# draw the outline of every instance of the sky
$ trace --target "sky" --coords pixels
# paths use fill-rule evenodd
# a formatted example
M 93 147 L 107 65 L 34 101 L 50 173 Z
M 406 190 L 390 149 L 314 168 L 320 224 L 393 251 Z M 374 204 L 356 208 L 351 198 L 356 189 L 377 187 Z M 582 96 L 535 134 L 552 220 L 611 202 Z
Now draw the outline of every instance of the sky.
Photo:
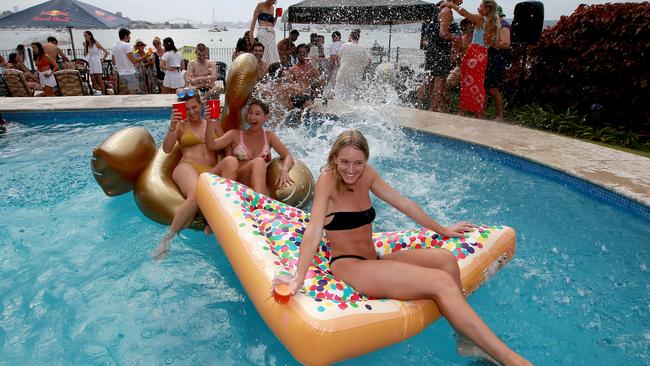
M 135 20 L 142 20 L 156 22 L 162 22 L 175 19 L 187 19 L 193 22 L 211 23 L 213 4 L 214 4 L 215 21 L 250 21 L 254 7 L 259 0 L 187 0 L 183 1 L 175 0 L 141 0 L 137 1 L 129 0 L 81 0 L 85 2 L 111 12 L 121 11 L 123 15 Z M 563 15 L 570 15 L 580 3 L 591 4 L 600 4 L 614 1 L 610 0 L 581 1 L 577 0 L 543 0 L 546 20 L 557 20 Z M 42 0 L 1 0 L 0 11 L 13 10 L 15 6 L 20 10 L 45 2 Z M 508 18 L 512 18 L 515 5 L 522 0 L 496 0 L 502 6 Z M 463 6 L 472 11 L 477 8 L 481 0 L 465 0 Z M 277 6 L 285 8 L 299 2 L 299 0 L 278 0 Z M 621 2 L 643 2 L 641 1 L 617 1 Z

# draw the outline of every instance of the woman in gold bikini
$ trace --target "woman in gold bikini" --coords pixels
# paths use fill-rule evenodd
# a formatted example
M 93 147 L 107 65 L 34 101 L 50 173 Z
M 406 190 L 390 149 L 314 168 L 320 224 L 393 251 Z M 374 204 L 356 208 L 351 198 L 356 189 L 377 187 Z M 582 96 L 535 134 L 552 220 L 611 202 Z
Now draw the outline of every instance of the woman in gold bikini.
M 198 91 L 190 88 L 180 90 L 177 94 L 179 102 L 185 101 L 187 117 L 183 120 L 180 113 L 174 109 L 172 112 L 170 126 L 163 142 L 162 148 L 165 153 L 170 153 L 177 142 L 181 148 L 181 159 L 174 169 L 172 178 L 186 198 L 176 211 L 168 233 L 163 238 L 154 254 L 156 259 L 162 259 L 167 255 L 170 241 L 177 232 L 190 225 L 198 211 L 198 207 L 195 200 L 195 189 L 199 175 L 204 172 L 210 172 L 229 179 L 235 179 L 237 175 L 238 161 L 234 156 L 228 156 L 218 162 L 215 153 L 207 149 L 205 142 L 201 139 L 205 134 L 207 122 L 201 117 L 201 101 Z M 214 134 L 219 137 L 224 133 L 218 125 Z

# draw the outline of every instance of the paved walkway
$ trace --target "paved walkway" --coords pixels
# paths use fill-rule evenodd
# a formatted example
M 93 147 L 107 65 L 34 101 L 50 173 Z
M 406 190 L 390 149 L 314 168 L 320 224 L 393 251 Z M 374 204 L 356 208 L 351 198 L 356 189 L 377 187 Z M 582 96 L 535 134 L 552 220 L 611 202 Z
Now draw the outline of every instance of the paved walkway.
M 400 125 L 455 139 L 486 146 L 540 163 L 586 180 L 614 191 L 650 207 L 650 159 L 574 139 L 507 124 L 392 106 L 380 106 L 381 112 Z M 175 100 L 175 95 L 121 96 L 101 96 L 34 98 L 0 98 L 0 111 L 25 111 L 153 108 L 169 107 Z M 326 107 L 318 106 L 317 111 L 341 115 L 353 115 L 353 109 L 341 101 L 331 100 Z

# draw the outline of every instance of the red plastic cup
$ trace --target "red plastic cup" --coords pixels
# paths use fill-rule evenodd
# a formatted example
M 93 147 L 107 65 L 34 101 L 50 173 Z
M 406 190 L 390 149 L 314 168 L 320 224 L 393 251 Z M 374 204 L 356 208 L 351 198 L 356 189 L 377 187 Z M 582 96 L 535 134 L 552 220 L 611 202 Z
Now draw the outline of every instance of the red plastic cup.
M 275 301 L 279 304 L 284 304 L 288 303 L 292 295 L 291 290 L 290 284 L 296 275 L 295 271 L 293 269 L 285 267 L 279 267 L 275 272 L 273 283 L 273 296 Z
M 181 119 L 186 119 L 187 115 L 186 108 L 186 102 L 177 102 L 172 105 L 174 109 L 174 110 L 178 111 L 181 115 Z
M 279 7 L 277 7 L 275 13 L 276 11 L 276 17 L 281 17 L 283 14 L 283 8 Z
M 219 118 L 220 114 L 220 100 L 218 99 L 213 99 L 207 101 L 210 113 L 210 117 L 211 119 L 215 119 Z

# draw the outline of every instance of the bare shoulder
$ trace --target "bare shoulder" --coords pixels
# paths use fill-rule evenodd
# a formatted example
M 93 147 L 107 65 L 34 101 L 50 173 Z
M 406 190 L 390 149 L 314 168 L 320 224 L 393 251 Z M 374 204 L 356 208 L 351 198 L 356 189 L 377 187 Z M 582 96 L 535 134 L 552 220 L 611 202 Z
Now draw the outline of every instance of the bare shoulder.
M 318 178 L 316 184 L 318 188 L 319 184 L 322 187 L 328 187 L 335 188 L 336 186 L 336 179 L 334 175 L 330 169 L 326 169 L 321 172 L 321 173 Z

